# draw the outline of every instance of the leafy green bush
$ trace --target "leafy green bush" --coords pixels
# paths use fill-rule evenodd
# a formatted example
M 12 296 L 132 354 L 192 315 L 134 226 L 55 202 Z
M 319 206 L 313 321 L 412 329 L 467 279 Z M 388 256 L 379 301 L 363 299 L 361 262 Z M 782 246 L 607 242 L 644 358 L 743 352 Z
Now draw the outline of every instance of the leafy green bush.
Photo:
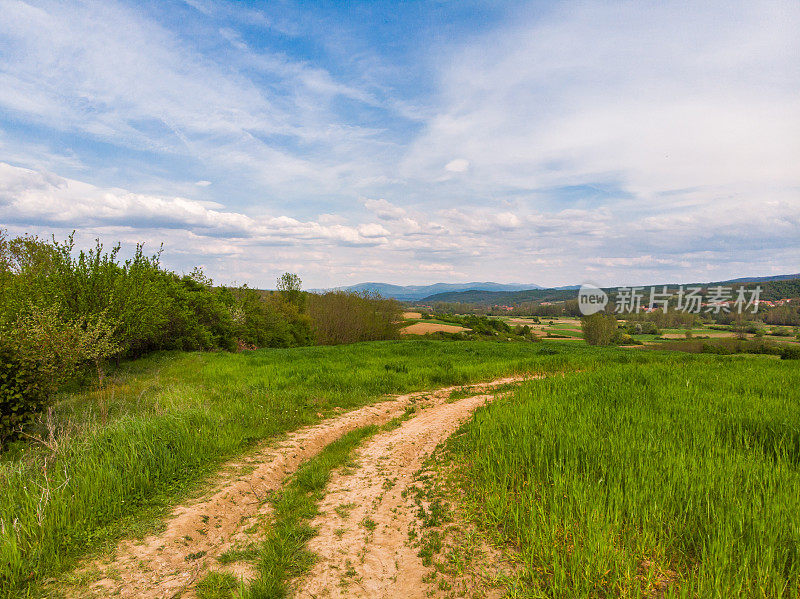
M 781 359 L 787 359 L 800 360 L 800 347 L 794 346 L 788 346 L 781 349 Z
M 581 318 L 581 325 L 585 341 L 590 345 L 613 345 L 620 336 L 617 328 L 617 320 L 613 315 L 601 313 L 597 313 L 589 316 L 585 316 Z
M 11 413 L 35 411 L 66 379 L 91 366 L 102 384 L 104 359 L 126 357 L 135 358 L 157 350 L 234 350 L 238 348 L 285 347 L 396 338 L 401 314 L 397 302 L 374 296 L 337 295 L 313 296 L 301 291 L 301 279 L 288 272 L 278 280 L 278 293 L 261 292 L 244 287 L 235 288 L 217 287 L 199 268 L 184 276 L 167 270 L 160 263 L 161 250 L 148 257 L 140 244 L 130 259 L 121 262 L 119 244 L 107 251 L 99 241 L 89 251 L 76 251 L 72 235 L 63 242 L 27 235 L 10 239 L 0 228 L 0 339 L 4 348 L 4 367 L 15 382 L 8 390 L 7 406 L 23 403 L 31 409 L 9 409 L 8 424 L 0 428 L 0 437 L 19 427 L 22 418 Z M 37 392 L 20 392 L 18 385 Z
M 91 318 L 66 319 L 60 315 L 58 306 L 40 307 L 28 305 L 12 325 L 0 332 L 0 347 L 3 382 L 0 386 L 0 402 L 3 416 L 0 425 L 0 442 L 15 435 L 43 406 L 59 385 L 86 366 L 93 366 L 101 383 L 104 375 L 101 362 L 119 350 L 119 346 L 113 341 L 111 328 L 102 313 Z
M 34 365 L 21 362 L 9 347 L 0 343 L 0 448 L 6 439 L 13 438 L 16 432 L 31 421 L 34 416 L 44 407 L 47 396 L 43 387 L 41 374 Z
M 792 330 L 786 327 L 774 327 L 770 332 L 771 335 L 776 336 L 791 337 L 793 334 Z

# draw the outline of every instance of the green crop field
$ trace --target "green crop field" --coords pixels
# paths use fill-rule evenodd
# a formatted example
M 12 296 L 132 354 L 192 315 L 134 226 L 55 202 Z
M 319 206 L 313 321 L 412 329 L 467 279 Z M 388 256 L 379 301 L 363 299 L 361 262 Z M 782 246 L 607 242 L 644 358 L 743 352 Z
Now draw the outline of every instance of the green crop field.
M 797 597 L 800 592 L 800 373 L 797 362 L 755 357 L 737 358 L 661 355 L 655 361 L 639 353 L 627 363 L 610 363 L 594 370 L 528 383 L 512 395 L 481 410 L 451 443 L 449 456 L 460 474 L 476 521 L 502 544 L 510 544 L 519 554 L 521 569 L 512 585 L 516 597 L 652 597 L 668 586 L 671 597 Z

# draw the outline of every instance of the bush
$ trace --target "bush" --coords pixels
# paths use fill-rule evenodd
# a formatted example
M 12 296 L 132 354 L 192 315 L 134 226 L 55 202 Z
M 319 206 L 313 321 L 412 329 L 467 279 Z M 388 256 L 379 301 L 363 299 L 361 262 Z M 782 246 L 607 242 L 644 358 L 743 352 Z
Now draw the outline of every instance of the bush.
M 789 359 L 796 360 L 800 360 L 800 347 L 792 346 L 783 347 L 780 355 L 782 359 L 788 360 Z
M 103 313 L 92 318 L 66 319 L 60 315 L 58 305 L 44 308 L 29 305 L 12 325 L 0 334 L 0 344 L 2 379 L 0 386 L 0 403 L 2 407 L 2 421 L 0 425 L 0 440 L 14 436 L 27 421 L 44 406 L 49 398 L 61 384 L 83 368 L 93 366 L 101 383 L 104 375 L 102 365 L 106 358 L 118 352 L 119 347 L 112 338 L 112 331 Z
M 776 327 L 771 330 L 770 334 L 774 336 L 778 336 L 789 337 L 793 335 L 791 329 L 784 327 Z
M 4 394 L 2 398 L 3 420 L 0 437 L 7 436 L 34 413 L 66 379 L 91 366 L 102 384 L 104 359 L 139 356 L 158 350 L 230 350 L 260 347 L 287 347 L 317 343 L 340 343 L 397 337 L 401 311 L 398 302 L 368 295 L 328 294 L 310 302 L 298 276 L 286 272 L 279 280 L 277 293 L 261 292 L 244 287 L 235 288 L 217 287 L 199 268 L 184 276 L 165 269 L 160 264 L 160 251 L 148 257 L 140 244 L 131 259 L 121 262 L 118 258 L 119 244 L 106 251 L 99 241 L 89 251 L 75 251 L 72 235 L 64 243 L 28 235 L 11 239 L 0 228 L 0 339 L 3 349 Z
M 307 299 L 309 316 L 317 343 L 322 344 L 336 344 L 375 340 L 398 339 L 400 325 L 402 321 L 402 311 L 399 303 L 393 299 L 384 299 L 377 294 L 334 291 L 319 295 L 310 293 Z
M 11 439 L 41 411 L 45 404 L 47 397 L 43 384 L 42 373 L 36 369 L 35 365 L 22 363 L 8 346 L 0 344 L 0 448 L 6 440 Z
M 617 320 L 613 315 L 609 315 L 602 313 L 598 313 L 588 316 L 581 317 L 581 325 L 585 341 L 590 345 L 594 345 L 605 346 L 613 344 L 618 339 Z
M 515 334 L 521 336 L 530 337 L 532 330 L 529 325 L 517 325 L 514 330 Z

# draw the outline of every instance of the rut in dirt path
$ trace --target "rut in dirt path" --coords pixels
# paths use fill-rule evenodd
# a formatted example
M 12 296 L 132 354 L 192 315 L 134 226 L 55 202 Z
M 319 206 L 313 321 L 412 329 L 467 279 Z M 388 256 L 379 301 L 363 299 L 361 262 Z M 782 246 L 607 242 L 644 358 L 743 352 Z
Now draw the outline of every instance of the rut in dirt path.
M 246 532 L 258 517 L 269 513 L 270 506 L 266 499 L 269 493 L 278 489 L 287 476 L 295 472 L 300 464 L 349 431 L 372 424 L 380 425 L 404 413 L 407 407 L 421 400 L 431 404 L 444 402 L 456 386 L 434 391 L 408 394 L 352 411 L 289 434 L 278 445 L 269 445 L 251 454 L 245 459 L 227 465 L 218 476 L 214 491 L 208 496 L 174 509 L 164 531 L 140 541 L 123 541 L 109 559 L 94 562 L 78 570 L 80 577 L 91 581 L 76 588 L 64 589 L 69 597 L 100 597 L 115 596 L 125 598 L 160 599 L 189 598 L 194 596 L 193 587 L 210 569 L 217 569 L 216 558 L 239 542 L 259 541 Z M 477 390 L 520 381 L 525 377 L 509 377 L 490 382 L 467 386 Z M 234 569 L 235 574 L 248 578 L 249 569 Z
M 299 583 L 295 597 L 305 599 L 346 597 L 351 598 L 421 598 L 436 595 L 436 589 L 423 582 L 423 577 L 430 572 L 418 555 L 419 549 L 409 542 L 409 532 L 415 520 L 415 506 L 411 491 L 415 473 L 421 469 L 426 458 L 481 406 L 493 399 L 493 395 L 477 395 L 449 403 L 435 404 L 393 430 L 376 435 L 356 452 L 359 467 L 351 472 L 340 472 L 333 476 L 320 507 L 320 514 L 311 523 L 320 534 L 309 542 L 309 549 L 320 558 L 315 566 Z

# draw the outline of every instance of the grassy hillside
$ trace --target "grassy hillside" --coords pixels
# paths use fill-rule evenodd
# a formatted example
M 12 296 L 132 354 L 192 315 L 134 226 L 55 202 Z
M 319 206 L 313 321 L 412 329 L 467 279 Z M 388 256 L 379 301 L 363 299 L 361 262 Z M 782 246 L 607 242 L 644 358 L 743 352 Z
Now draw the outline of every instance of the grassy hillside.
M 532 596 L 624 595 L 662 578 L 679 581 L 696 596 L 754 595 L 762 587 L 768 596 L 791 596 L 799 581 L 800 431 L 800 374 L 794 362 L 762 357 L 729 357 L 591 347 L 572 343 L 439 342 L 425 340 L 373 342 L 342 346 L 270 349 L 241 353 L 163 353 L 124 365 L 112 375 L 105 390 L 61 394 L 51 414 L 29 432 L 41 441 L 19 441 L 1 456 L 0 474 L 0 596 L 26 596 L 41 578 L 65 570 L 85 553 L 112 547 L 121 535 L 149 532 L 167 507 L 193 490 L 224 461 L 264 441 L 342 410 L 367 404 L 389 394 L 467 383 L 515 373 L 567 373 L 531 384 L 480 413 L 453 447 L 455 464 L 460 465 L 482 524 L 519 548 Z

